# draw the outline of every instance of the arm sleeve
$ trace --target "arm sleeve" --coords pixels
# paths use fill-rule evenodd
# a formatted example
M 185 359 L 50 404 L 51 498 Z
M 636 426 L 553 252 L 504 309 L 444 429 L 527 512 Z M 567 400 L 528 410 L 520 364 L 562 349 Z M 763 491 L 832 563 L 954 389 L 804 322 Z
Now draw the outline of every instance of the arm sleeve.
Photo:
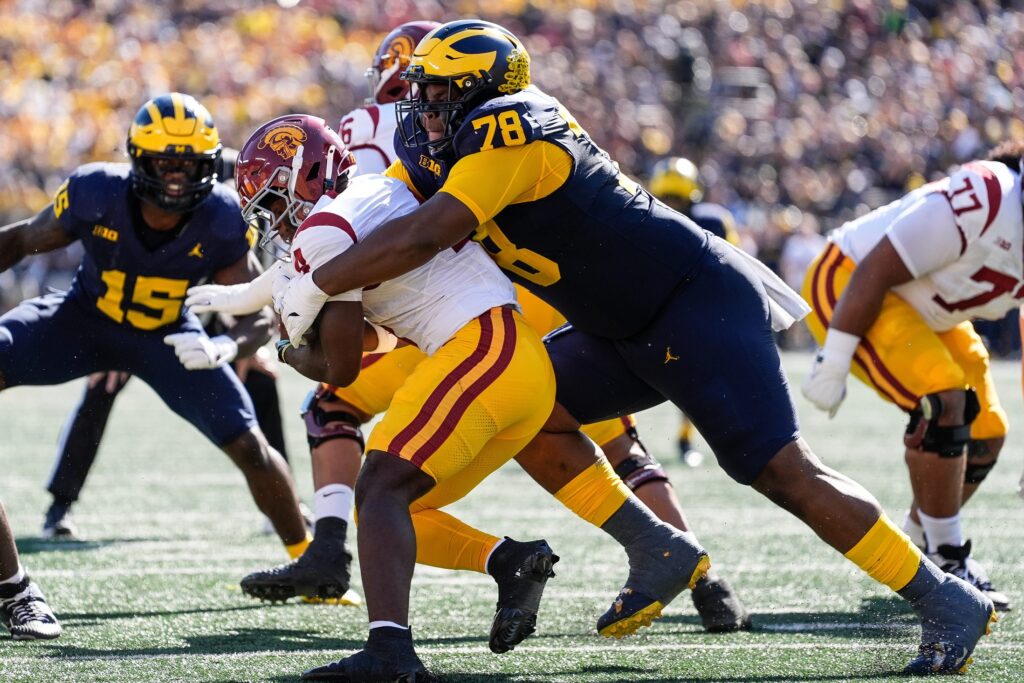
M 912 275 L 917 279 L 955 261 L 961 256 L 962 234 L 949 203 L 942 192 L 924 194 L 897 216 L 886 232 L 893 246 Z
M 293 276 L 310 272 L 345 251 L 355 243 L 354 233 L 343 218 L 335 214 L 320 212 L 308 218 L 294 238 L 292 245 L 292 261 L 289 267 L 293 270 Z M 328 301 L 362 301 L 362 290 L 353 290 L 330 297 Z M 323 221 L 316 221 L 319 216 Z
M 450 194 L 468 207 L 481 224 L 491 219 L 509 205 L 536 200 L 549 195 L 563 185 L 572 172 L 573 162 L 569 153 L 552 143 L 540 140 L 521 146 L 501 147 L 475 153 L 462 158 L 455 164 L 440 191 Z

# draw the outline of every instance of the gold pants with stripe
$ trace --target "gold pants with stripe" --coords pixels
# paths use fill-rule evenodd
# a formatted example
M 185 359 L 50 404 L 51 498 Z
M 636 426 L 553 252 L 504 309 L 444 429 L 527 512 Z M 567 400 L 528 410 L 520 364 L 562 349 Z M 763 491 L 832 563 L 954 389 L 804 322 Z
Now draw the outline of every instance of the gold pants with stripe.
M 970 322 L 963 322 L 947 332 L 935 332 L 907 302 L 892 292 L 885 295 L 879 315 L 862 340 L 854 356 L 851 372 L 886 400 L 908 412 L 916 407 L 921 396 L 941 391 L 974 387 L 982 410 L 971 426 L 971 438 L 982 439 L 1006 436 L 1008 424 L 1007 416 L 999 401 L 990 369 L 987 349 Z M 809 267 L 801 294 L 813 309 L 807 320 L 808 327 L 819 344 L 823 342 L 835 308 L 853 273 L 855 264 L 830 242 L 825 250 Z
M 419 363 L 427 356 L 415 346 L 406 346 L 384 354 L 364 355 L 362 368 L 356 381 L 347 387 L 335 388 L 334 395 L 370 416 L 385 412 L 391 404 L 392 397 L 406 381 Z M 566 322 L 558 311 L 517 284 L 517 296 L 523 311 L 523 319 L 542 336 Z M 628 428 L 636 424 L 632 416 L 584 425 L 582 431 L 598 445 L 603 445 L 624 434 Z
M 443 507 L 463 497 L 485 478 L 518 453 L 537 434 L 551 413 L 555 396 L 554 372 L 540 336 L 511 308 L 501 307 L 492 309 L 466 325 L 438 351 L 422 360 L 394 395 L 389 408 L 368 439 L 367 450 L 380 450 L 409 461 L 438 482 L 434 489 L 414 504 L 412 510 Z

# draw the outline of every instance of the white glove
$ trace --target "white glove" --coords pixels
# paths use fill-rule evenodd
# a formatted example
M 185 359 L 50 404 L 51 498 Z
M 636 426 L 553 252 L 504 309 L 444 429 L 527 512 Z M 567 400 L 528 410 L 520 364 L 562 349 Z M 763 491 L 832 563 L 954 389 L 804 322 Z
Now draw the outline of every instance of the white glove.
M 304 336 L 314 323 L 322 308 L 330 297 L 316 285 L 311 274 L 307 273 L 290 281 L 280 299 L 280 314 L 289 339 L 293 346 L 300 346 L 305 343 Z
M 818 408 L 828 412 L 830 418 L 834 417 L 846 395 L 846 380 L 853 356 L 860 341 L 860 337 L 831 328 L 827 333 L 825 343 L 816 356 L 810 373 L 802 385 L 802 394 Z
M 190 332 L 170 334 L 164 337 L 164 343 L 174 347 L 175 353 L 181 363 L 186 369 L 193 370 L 214 369 L 229 363 L 238 355 L 238 344 L 226 334 L 210 338 L 204 334 Z
M 222 285 L 210 284 L 195 286 L 188 289 L 184 304 L 196 313 L 211 312 L 223 313 L 235 316 L 246 315 L 257 312 L 263 307 L 271 304 L 273 284 L 277 271 L 283 270 L 283 264 L 278 262 L 251 282 L 234 285 Z
M 280 316 L 283 297 L 290 281 L 295 277 L 295 273 L 289 268 L 282 268 L 275 273 L 272 285 L 272 295 L 274 312 Z

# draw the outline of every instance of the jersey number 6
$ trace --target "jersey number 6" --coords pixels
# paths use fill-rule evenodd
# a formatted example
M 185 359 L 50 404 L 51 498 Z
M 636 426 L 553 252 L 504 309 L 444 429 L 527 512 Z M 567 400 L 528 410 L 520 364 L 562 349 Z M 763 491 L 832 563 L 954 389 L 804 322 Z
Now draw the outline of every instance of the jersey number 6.
M 102 271 L 101 278 L 107 286 L 107 290 L 103 297 L 97 300 L 96 305 L 106 315 L 118 323 L 126 321 L 138 329 L 153 330 L 173 322 L 179 318 L 184 297 L 189 283 L 184 279 L 171 279 L 159 277 L 138 276 L 135 280 L 132 295 L 132 303 L 143 306 L 158 312 L 160 316 L 154 316 L 135 309 L 122 310 L 126 277 L 126 273 L 119 270 Z

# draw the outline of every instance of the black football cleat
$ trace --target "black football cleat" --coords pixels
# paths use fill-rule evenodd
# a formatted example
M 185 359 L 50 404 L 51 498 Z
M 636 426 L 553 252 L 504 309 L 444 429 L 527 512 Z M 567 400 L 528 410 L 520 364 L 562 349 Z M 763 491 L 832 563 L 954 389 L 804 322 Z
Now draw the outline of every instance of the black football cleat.
M 42 640 L 55 639 L 63 633 L 60 625 L 37 585 L 26 577 L 20 586 L 21 590 L 9 598 L 0 600 L 0 620 L 6 626 L 14 640 Z
M 993 603 L 996 611 L 1012 611 L 1012 605 L 1007 595 L 994 587 L 985 570 L 971 555 L 971 541 L 967 540 L 963 546 L 940 545 L 935 554 L 930 554 L 929 558 L 945 572 L 961 578 L 972 585 L 986 595 Z
M 972 662 L 971 655 L 981 637 L 991 632 L 991 626 L 998 618 L 992 603 L 983 593 L 958 577 L 947 574 L 944 582 L 916 602 L 912 607 L 922 622 L 922 636 L 918 654 L 904 669 L 903 673 L 909 675 L 927 675 L 965 673 Z
M 752 623 L 750 615 L 728 582 L 721 577 L 709 575 L 696 583 L 691 595 L 696 609 L 701 618 L 705 630 L 710 633 L 724 633 L 751 629 Z
M 305 681 L 338 681 L 348 683 L 432 683 L 436 680 L 427 670 L 413 649 L 410 629 L 403 630 L 390 627 L 372 629 L 363 649 L 341 660 L 303 672 L 301 679 Z
M 526 638 L 535 632 L 539 605 L 548 579 L 556 576 L 551 567 L 560 560 L 545 541 L 519 542 L 506 537 L 494 551 L 488 563 L 488 571 L 498 584 L 498 601 L 490 633 L 489 646 L 492 652 L 499 654 L 512 650 Z
M 243 591 L 248 595 L 261 600 L 284 601 L 297 596 L 327 600 L 336 600 L 343 604 L 351 604 L 345 601 L 349 592 L 351 555 L 343 544 L 331 541 L 318 543 L 315 537 L 301 557 L 291 562 L 262 571 L 252 573 L 243 578 L 240 584 Z

